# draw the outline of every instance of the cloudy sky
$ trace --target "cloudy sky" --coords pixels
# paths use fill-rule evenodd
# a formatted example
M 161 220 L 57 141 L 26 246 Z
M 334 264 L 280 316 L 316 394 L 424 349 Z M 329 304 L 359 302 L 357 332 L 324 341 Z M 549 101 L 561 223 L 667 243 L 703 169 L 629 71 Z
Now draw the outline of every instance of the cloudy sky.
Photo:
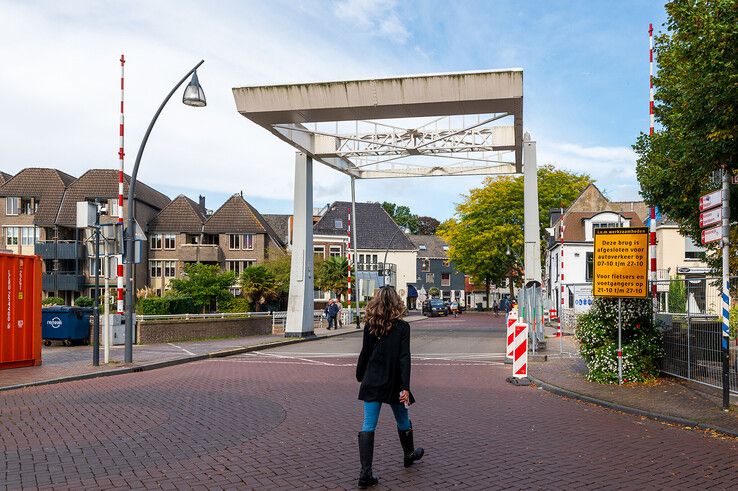
M 263 213 L 288 213 L 292 208 L 294 149 L 236 113 L 231 87 L 262 84 L 332 80 L 424 73 L 520 67 L 524 68 L 525 128 L 538 143 L 538 161 L 574 171 L 589 172 L 612 199 L 639 199 L 631 143 L 648 125 L 648 22 L 660 29 L 665 17 L 660 2 L 636 1 L 412 1 L 376 0 L 288 1 L 80 1 L 0 1 L 0 61 L 0 170 L 12 173 L 29 166 L 56 167 L 77 177 L 91 167 L 117 168 L 120 53 L 126 56 L 126 131 L 127 173 L 131 168 L 139 142 L 156 108 L 174 83 L 201 58 L 207 60 L 198 72 L 209 102 L 202 110 L 181 105 L 179 92 L 163 112 L 148 143 L 138 178 L 171 196 L 206 194 L 209 208 L 217 207 L 230 195 L 239 191 Z M 364 201 L 392 201 L 408 205 L 416 213 L 448 218 L 461 194 L 480 183 L 481 177 L 357 182 L 357 199 Z M 314 196 L 315 204 L 350 199 L 349 178 L 316 163 Z

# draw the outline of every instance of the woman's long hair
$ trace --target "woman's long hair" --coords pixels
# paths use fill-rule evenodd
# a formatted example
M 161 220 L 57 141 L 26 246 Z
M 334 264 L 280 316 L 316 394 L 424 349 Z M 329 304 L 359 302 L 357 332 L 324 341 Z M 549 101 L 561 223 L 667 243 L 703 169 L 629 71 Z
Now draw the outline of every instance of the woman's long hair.
M 402 300 L 393 287 L 386 286 L 379 289 L 375 295 L 368 303 L 366 307 L 365 321 L 370 333 L 375 335 L 381 337 L 388 333 L 392 328 L 394 322 L 402 317 L 405 311 L 405 306 Z

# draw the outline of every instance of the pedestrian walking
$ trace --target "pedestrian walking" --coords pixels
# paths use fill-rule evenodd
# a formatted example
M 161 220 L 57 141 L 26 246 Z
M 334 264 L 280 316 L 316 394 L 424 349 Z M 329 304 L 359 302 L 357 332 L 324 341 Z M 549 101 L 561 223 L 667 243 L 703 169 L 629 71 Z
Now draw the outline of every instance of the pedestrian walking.
M 364 420 L 361 430 L 358 434 L 358 441 L 361 469 L 358 483 L 360 490 L 379 483 L 372 471 L 375 432 L 382 404 L 389 404 L 393 412 L 403 453 L 404 466 L 408 467 L 425 454 L 423 448 L 414 448 L 413 431 L 408 409 L 415 401 L 410 389 L 411 356 L 410 351 L 410 325 L 401 319 L 406 307 L 392 286 L 381 287 L 366 307 L 362 349 L 358 359 L 356 370 L 356 380 L 361 383 L 358 398 L 363 401 Z
M 332 328 L 337 329 L 337 322 L 336 318 L 339 310 L 338 306 L 335 303 L 333 299 L 330 299 L 328 304 L 326 307 L 325 311 L 328 322 L 327 330 L 330 330 Z
M 338 327 L 343 328 L 342 309 L 342 304 L 339 299 L 334 299 L 334 303 L 337 305 L 338 309 L 337 317 Z
M 495 314 L 496 317 L 499 317 L 500 306 L 496 300 L 493 303 L 493 310 Z

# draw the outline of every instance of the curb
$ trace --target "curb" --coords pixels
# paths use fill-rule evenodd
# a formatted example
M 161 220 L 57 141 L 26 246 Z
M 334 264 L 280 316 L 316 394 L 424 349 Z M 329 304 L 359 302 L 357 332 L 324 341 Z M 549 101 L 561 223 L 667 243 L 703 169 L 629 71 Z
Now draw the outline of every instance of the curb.
M 738 437 L 738 431 L 714 425 L 702 423 L 695 421 L 636 408 L 607 401 L 569 390 L 547 383 L 534 376 L 528 375 L 529 378 L 538 386 L 547 391 L 557 395 L 598 405 L 605 408 L 649 418 L 657 421 L 698 428 L 704 430 L 710 430 L 725 434 L 734 437 Z
M 338 332 L 334 334 L 301 338 L 291 338 L 269 343 L 265 343 L 218 351 L 158 362 L 153 362 L 140 365 L 120 368 L 97 372 L 81 374 L 0 387 L 0 392 L 15 390 L 30 387 L 41 386 L 118 375 L 142 372 L 179 365 L 192 362 L 225 357 L 265 349 L 345 335 L 364 331 L 353 329 L 345 332 Z

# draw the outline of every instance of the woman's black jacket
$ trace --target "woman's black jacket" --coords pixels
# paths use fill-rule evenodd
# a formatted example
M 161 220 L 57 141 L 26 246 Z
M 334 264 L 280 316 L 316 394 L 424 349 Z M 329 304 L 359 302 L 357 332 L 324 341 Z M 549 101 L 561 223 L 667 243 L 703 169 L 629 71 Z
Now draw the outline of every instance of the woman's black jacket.
M 368 326 L 364 326 L 363 343 L 356 370 L 357 381 L 361 382 L 358 399 L 365 401 L 378 401 L 391 404 L 399 403 L 399 393 L 403 390 L 410 390 L 411 357 L 410 352 L 410 327 L 408 323 L 401 320 L 397 320 L 390 331 L 380 338 L 370 333 Z M 411 393 L 410 402 L 415 402 Z

